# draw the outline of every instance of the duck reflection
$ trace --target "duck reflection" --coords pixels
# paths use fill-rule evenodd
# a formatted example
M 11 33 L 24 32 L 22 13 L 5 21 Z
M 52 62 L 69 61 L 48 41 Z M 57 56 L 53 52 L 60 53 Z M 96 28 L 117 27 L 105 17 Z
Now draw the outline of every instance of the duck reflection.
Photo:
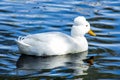
M 82 60 L 87 63 L 88 63 L 89 67 L 90 66 L 94 64 L 94 60 L 95 56 L 92 56 L 87 59 Z
M 16 67 L 20 70 L 31 70 L 29 69 L 34 70 L 39 70 L 48 69 L 53 70 L 57 68 L 57 69 L 61 67 L 65 67 L 69 69 L 73 69 L 74 70 L 74 74 L 79 74 L 83 75 L 83 71 L 84 71 L 88 69 L 88 65 L 85 65 L 83 60 L 87 58 L 86 57 L 88 53 L 88 51 L 85 51 L 85 52 L 73 54 L 69 54 L 65 55 L 57 56 L 41 57 L 32 56 L 26 55 L 21 55 L 18 60 L 16 64 Z

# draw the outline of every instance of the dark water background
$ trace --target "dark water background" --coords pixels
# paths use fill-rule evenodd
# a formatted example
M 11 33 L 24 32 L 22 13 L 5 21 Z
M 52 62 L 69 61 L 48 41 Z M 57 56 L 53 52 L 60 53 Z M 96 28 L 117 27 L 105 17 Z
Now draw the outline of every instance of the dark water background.
M 120 80 L 120 0 L 0 0 L 0 80 Z M 44 57 L 37 57 L 29 56 L 18 54 L 18 50 L 15 41 L 19 36 L 25 36 L 25 35 L 37 33 L 51 31 L 58 31 L 63 32 L 67 34 L 70 34 L 70 30 L 73 23 L 73 19 L 77 16 L 81 15 L 79 16 L 85 16 L 86 18 L 90 23 L 93 30 L 97 35 L 96 37 L 93 37 L 89 35 L 86 35 L 87 38 L 89 43 L 89 51 L 72 55 L 73 54 L 60 56 Z M 82 59 L 83 59 L 91 56 L 95 56 L 94 65 L 90 66 L 88 66 L 88 64 L 83 62 Z

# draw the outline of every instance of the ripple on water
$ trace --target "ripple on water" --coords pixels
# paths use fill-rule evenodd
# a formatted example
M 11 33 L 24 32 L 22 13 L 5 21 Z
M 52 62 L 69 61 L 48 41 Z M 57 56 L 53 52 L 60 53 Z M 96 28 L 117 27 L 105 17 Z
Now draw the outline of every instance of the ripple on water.
M 114 79 L 118 79 L 120 75 L 119 56 L 120 56 L 119 49 L 120 45 L 119 36 L 120 26 L 119 28 L 120 15 L 119 0 L 114 0 L 105 1 L 107 0 L 99 1 L 95 0 L 89 1 L 90 0 L 85 1 L 81 1 L 75 0 L 70 1 L 68 0 L 64 1 L 56 0 L 58 1 L 44 0 L 45 1 L 35 0 L 4 0 L 0 2 L 0 66 L 0 77 L 4 77 L 0 79 L 4 79 L 5 77 L 9 79 L 19 79 L 17 78 L 26 79 L 80 79 L 90 80 L 103 79 L 109 79 L 107 80 Z M 74 17 L 78 16 L 79 15 L 85 16 L 90 23 L 92 28 L 94 32 L 95 31 L 97 35 L 96 37 L 92 37 L 88 35 L 86 36 L 89 42 L 89 52 L 88 56 L 95 56 L 94 66 L 89 66 L 81 60 L 81 55 L 79 54 L 72 55 L 56 56 L 47 58 L 43 58 L 30 56 L 25 56 L 21 57 L 20 54 L 17 54 L 17 46 L 15 42 L 15 40 L 19 36 L 49 31 L 59 31 L 64 32 L 68 34 L 70 34 L 70 29 L 73 23 L 73 21 Z M 84 55 L 84 59 L 86 56 L 88 55 Z

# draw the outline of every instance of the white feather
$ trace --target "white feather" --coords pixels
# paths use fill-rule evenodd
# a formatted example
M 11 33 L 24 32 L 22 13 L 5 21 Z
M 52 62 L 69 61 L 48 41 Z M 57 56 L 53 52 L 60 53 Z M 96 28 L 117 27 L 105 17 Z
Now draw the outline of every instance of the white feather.
M 80 17 L 75 18 L 74 23 L 74 24 L 71 31 L 71 35 L 69 35 L 59 32 L 49 32 L 36 34 L 30 35 L 23 37 L 19 37 L 17 41 L 18 47 L 21 52 L 21 53 L 31 55 L 41 56 L 44 55 L 61 55 L 69 53 L 75 53 L 85 51 L 88 49 L 88 44 L 86 38 L 83 36 L 90 30 L 90 26 L 89 24 L 84 17 L 78 16 Z M 88 27 L 85 26 L 88 25 Z

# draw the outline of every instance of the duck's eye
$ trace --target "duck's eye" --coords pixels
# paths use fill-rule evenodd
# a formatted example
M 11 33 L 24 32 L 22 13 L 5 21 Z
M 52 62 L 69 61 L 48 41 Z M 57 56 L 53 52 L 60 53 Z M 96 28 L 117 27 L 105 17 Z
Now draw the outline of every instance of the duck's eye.
M 88 27 L 88 25 L 85 26 Z

